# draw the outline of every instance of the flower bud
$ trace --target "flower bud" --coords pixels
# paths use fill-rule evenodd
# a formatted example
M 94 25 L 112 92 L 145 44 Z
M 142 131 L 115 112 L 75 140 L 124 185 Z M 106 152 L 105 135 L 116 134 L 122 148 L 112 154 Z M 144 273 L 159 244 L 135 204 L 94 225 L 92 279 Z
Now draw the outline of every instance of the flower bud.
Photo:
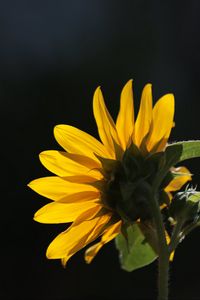
M 200 218 L 200 192 L 199 192 L 192 188 L 186 188 L 185 192 L 181 192 L 177 193 L 173 199 L 169 208 L 169 213 L 172 218 L 177 222 L 181 221 L 183 224 L 188 223 L 186 224 L 191 223 L 198 222 Z

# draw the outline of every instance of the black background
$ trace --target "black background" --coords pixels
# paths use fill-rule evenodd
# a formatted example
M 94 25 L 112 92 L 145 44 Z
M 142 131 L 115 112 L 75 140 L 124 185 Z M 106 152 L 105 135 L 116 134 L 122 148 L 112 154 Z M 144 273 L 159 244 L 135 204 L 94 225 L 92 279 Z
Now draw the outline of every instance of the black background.
M 12 1 L 0 2 L 0 29 L 1 45 L 0 49 L 1 149 L 1 247 L 2 251 L 0 269 L 2 274 L 0 296 L 2 300 L 26 299 L 37 300 L 102 299 L 156 299 L 157 263 L 131 273 L 127 273 L 120 269 L 117 252 L 113 243 L 106 245 L 90 265 L 85 265 L 82 250 L 71 259 L 66 269 L 62 268 L 59 260 L 48 261 L 45 257 L 45 249 L 53 238 L 67 226 L 63 225 L 43 225 L 32 221 L 33 213 L 48 201 L 25 187 L 30 180 L 50 174 L 39 164 L 38 155 L 41 151 L 51 149 L 60 149 L 53 137 L 53 127 L 57 124 L 66 123 L 77 127 L 97 137 L 97 132 L 92 113 L 92 96 L 96 86 L 101 85 L 108 107 L 115 118 L 118 110 L 120 92 L 123 86 L 132 77 L 134 81 L 135 104 L 137 108 L 142 88 L 148 81 L 153 84 L 154 101 L 167 92 L 174 92 L 176 100 L 176 125 L 171 136 L 171 141 L 200 138 L 199 114 L 200 104 L 199 92 L 200 80 L 200 1 L 147 1 L 143 0 L 123 1 L 89 1 L 85 0 L 45 1 Z M 179 247 L 172 265 L 170 279 L 171 299 L 200 299 L 199 284 L 200 273 L 199 269 L 200 235 L 199 230 L 195 230 Z M 197 159 L 186 163 L 194 174 L 194 184 L 200 184 L 200 161 Z

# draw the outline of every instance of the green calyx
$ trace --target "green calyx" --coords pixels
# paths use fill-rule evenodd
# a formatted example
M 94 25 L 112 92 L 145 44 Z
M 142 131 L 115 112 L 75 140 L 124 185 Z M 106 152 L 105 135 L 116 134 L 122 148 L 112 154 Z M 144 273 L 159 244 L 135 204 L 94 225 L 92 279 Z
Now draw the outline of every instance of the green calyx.
M 140 218 L 143 221 L 152 219 L 152 214 L 150 198 L 152 193 L 152 185 L 159 171 L 163 167 L 164 161 L 164 153 L 162 152 L 148 155 L 144 157 L 139 149 L 133 143 L 125 152 L 121 161 L 101 158 L 98 157 L 102 164 L 102 172 L 104 176 L 105 182 L 102 194 L 102 201 L 106 207 L 107 207 L 118 213 L 122 219 L 129 222 L 133 222 Z M 172 178 L 170 170 L 163 179 L 158 191 L 159 195 L 159 204 L 168 203 L 168 196 L 163 190 Z

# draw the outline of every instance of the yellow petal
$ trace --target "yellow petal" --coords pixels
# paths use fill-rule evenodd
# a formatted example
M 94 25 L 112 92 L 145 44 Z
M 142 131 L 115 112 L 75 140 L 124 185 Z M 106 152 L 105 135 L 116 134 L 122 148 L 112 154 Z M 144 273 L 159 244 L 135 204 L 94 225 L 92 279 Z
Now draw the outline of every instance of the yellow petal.
M 153 109 L 153 117 L 150 132 L 148 136 L 147 143 L 147 148 L 150 152 L 160 141 L 164 140 L 165 142 L 166 143 L 171 131 L 172 127 L 173 127 L 174 109 L 174 98 L 173 94 L 167 94 L 158 100 Z
M 101 241 L 95 244 L 86 250 L 85 255 L 85 259 L 87 263 L 90 263 L 99 251 L 103 246 L 105 244 L 109 242 L 113 239 L 119 234 L 121 227 L 121 221 L 118 221 L 118 222 L 112 225 L 107 228 L 102 236 Z
M 169 236 L 167 231 L 165 231 L 166 238 L 167 244 L 169 244 L 171 240 L 170 236 Z M 170 253 L 169 260 L 172 261 L 173 261 L 174 257 L 175 251 L 173 251 Z
M 98 161 L 94 160 L 91 158 L 84 155 L 76 154 L 72 153 L 68 153 L 64 152 L 66 157 L 90 169 L 95 169 L 101 167 L 101 163 Z
M 87 191 L 97 191 L 97 189 L 91 185 L 87 184 L 74 183 L 66 181 L 65 179 L 56 176 L 52 176 L 50 177 L 45 177 L 33 180 L 28 185 L 29 187 L 39 194 L 52 200 L 57 201 L 62 198 L 70 194 Z
M 73 255 L 72 253 L 71 255 L 69 255 L 65 257 L 61 258 L 61 262 L 63 267 L 65 268 L 66 266 L 67 261 L 72 257 L 70 256 L 74 256 Z
M 94 217 L 93 219 L 89 219 L 93 214 L 98 212 L 99 208 L 98 207 L 89 210 L 81 215 L 68 229 L 60 234 L 52 241 L 47 250 L 46 256 L 51 259 L 63 258 L 66 263 L 69 258 L 78 251 L 97 238 L 101 233 L 102 229 L 109 221 L 111 217 L 111 214 L 106 214 Z
M 170 254 L 169 260 L 172 262 L 174 258 L 175 252 L 176 251 L 172 251 Z
M 41 223 L 51 224 L 54 223 L 63 223 L 72 222 L 81 214 L 85 211 L 92 208 L 101 207 L 99 204 L 95 203 L 95 200 L 92 201 L 80 202 L 71 203 L 57 202 L 50 203 L 38 210 L 34 216 L 34 220 Z M 96 201 L 98 200 L 97 198 Z
M 173 170 L 177 173 L 179 173 L 179 175 L 173 179 L 170 183 L 165 189 L 166 192 L 171 192 L 179 190 L 183 185 L 192 179 L 191 174 L 187 168 L 185 167 L 180 167 Z
M 96 178 L 90 176 L 84 175 L 78 175 L 70 176 L 62 177 L 66 180 L 70 182 L 77 183 L 89 183 L 96 182 L 98 179 L 98 181 L 102 179 L 103 179 L 103 177 L 101 173 L 97 174 L 99 175 L 97 179 L 97 175 Z
M 133 95 L 132 84 L 132 80 L 129 80 L 124 87 L 121 94 L 120 104 L 120 108 L 118 116 L 117 115 L 116 127 L 118 134 L 120 140 L 123 148 L 125 150 L 130 141 L 131 136 L 132 136 L 134 125 L 134 114 Z
M 71 159 L 69 154 L 62 151 L 50 150 L 48 151 L 44 151 L 40 153 L 39 157 L 42 164 L 50 171 L 59 176 L 63 177 L 77 175 L 83 174 L 86 175 L 93 177 L 99 180 L 100 178 L 101 180 L 102 176 L 98 169 L 92 169 L 87 167 L 82 164 Z
M 105 105 L 102 93 L 100 89 L 100 87 L 98 87 L 95 92 L 94 94 L 93 101 L 93 110 L 95 119 L 97 124 L 99 135 L 108 152 L 109 152 L 111 158 L 115 158 L 115 149 L 114 145 L 113 140 L 119 145 L 120 144 L 114 122 L 107 109 Z
M 72 126 L 66 125 L 57 125 L 54 129 L 54 134 L 57 141 L 67 152 L 71 152 L 73 153 L 82 155 L 87 156 L 98 162 L 99 162 L 96 156 L 94 155 L 96 154 L 103 157 L 107 157 L 109 155 L 108 154 L 105 148 L 100 142 L 90 135 Z
M 82 191 L 84 192 L 73 193 L 62 198 L 57 201 L 57 202 L 62 203 L 68 203 L 83 202 L 92 200 L 101 198 L 100 197 L 100 192 L 98 191 Z
M 143 89 L 141 99 L 140 106 L 137 118 L 135 125 L 134 138 L 134 143 L 139 147 L 143 139 L 147 134 L 149 131 L 152 119 L 152 86 L 151 84 L 147 84 Z

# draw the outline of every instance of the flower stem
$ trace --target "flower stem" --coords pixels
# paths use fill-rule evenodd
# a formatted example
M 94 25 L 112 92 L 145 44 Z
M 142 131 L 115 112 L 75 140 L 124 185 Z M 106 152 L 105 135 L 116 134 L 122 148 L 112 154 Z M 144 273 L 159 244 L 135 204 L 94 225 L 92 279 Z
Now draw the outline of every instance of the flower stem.
M 183 233 L 181 236 L 181 232 L 182 228 L 184 222 L 180 220 L 179 221 L 175 226 L 173 231 L 172 232 L 171 241 L 169 245 L 169 249 L 170 253 L 175 250 L 180 241 L 180 240 L 183 235 Z
M 168 298 L 168 289 L 169 271 L 169 259 L 167 254 L 167 257 L 164 253 L 163 249 L 160 247 L 159 261 L 159 265 L 158 270 L 159 270 L 158 275 L 158 289 L 159 291 L 158 296 L 158 300 L 167 300 Z
M 163 220 L 161 211 L 160 210 L 159 203 L 156 195 L 156 191 L 152 199 L 152 208 L 155 225 L 157 233 L 158 245 L 158 252 L 159 256 L 158 263 L 159 261 L 158 272 L 158 300 L 168 300 L 168 288 L 169 268 L 169 254 L 168 247 L 166 239 L 165 228 Z

